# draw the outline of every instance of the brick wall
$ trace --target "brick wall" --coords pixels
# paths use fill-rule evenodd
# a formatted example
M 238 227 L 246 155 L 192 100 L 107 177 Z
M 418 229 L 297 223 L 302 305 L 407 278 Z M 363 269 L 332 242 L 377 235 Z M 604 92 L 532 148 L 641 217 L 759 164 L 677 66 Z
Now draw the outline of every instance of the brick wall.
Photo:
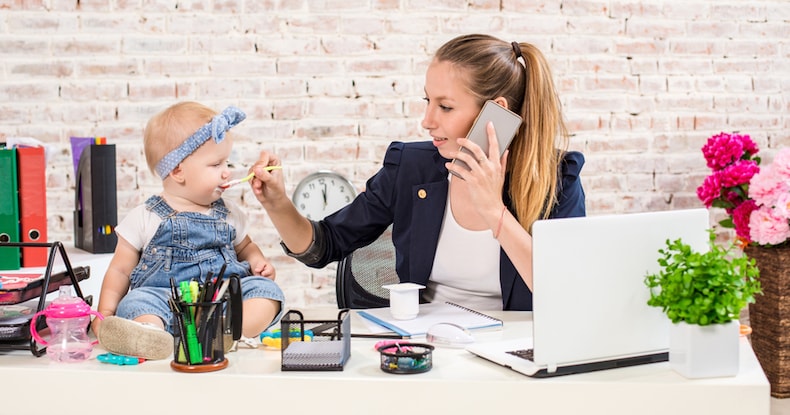
M 790 144 L 790 5 L 787 1 L 561 0 L 314 0 L 0 0 L 0 136 L 30 136 L 48 143 L 53 150 L 48 167 L 49 232 L 52 239 L 71 242 L 74 181 L 69 136 L 105 136 L 117 146 L 119 218 L 161 187 L 159 182 L 147 169 L 142 152 L 142 128 L 150 115 L 179 100 L 197 100 L 219 110 L 233 103 L 248 112 L 248 119 L 234 130 L 246 137 L 235 145 L 233 164 L 243 173 L 264 147 L 282 156 L 289 189 L 314 169 L 332 169 L 345 174 L 358 188 L 378 168 L 386 145 L 393 140 L 420 140 L 426 137 L 419 124 L 423 109 L 423 74 L 432 52 L 447 39 L 463 33 L 482 32 L 539 45 L 552 63 L 576 149 L 584 151 L 588 161 L 583 173 L 589 214 L 700 207 L 694 191 L 707 173 L 699 149 L 709 135 L 723 131 L 747 132 L 758 142 L 766 159 L 778 147 Z M 278 266 L 278 279 L 293 306 L 334 303 L 334 267 L 313 271 L 283 256 L 276 232 L 247 189 L 240 188 L 228 193 L 248 209 L 255 227 L 251 235 Z

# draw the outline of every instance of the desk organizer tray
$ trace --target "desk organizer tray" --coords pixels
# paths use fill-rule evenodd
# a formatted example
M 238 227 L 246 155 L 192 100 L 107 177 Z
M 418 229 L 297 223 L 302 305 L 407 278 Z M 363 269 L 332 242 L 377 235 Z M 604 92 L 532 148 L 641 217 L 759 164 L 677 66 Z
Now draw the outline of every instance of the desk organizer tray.
M 36 314 L 39 301 L 38 297 L 18 304 L 0 306 L 0 342 L 15 341 L 26 341 L 31 339 L 30 324 L 33 316 Z M 43 324 L 41 328 L 47 325 Z M 48 301 L 45 306 L 49 304 Z
M 305 320 L 303 314 L 297 310 L 289 310 L 281 320 L 281 333 L 287 333 L 290 335 L 283 335 L 281 352 L 282 360 L 281 371 L 342 371 L 350 355 L 350 318 L 348 309 L 344 309 L 339 312 L 336 320 Z
M 22 273 L 0 272 L 0 306 L 5 305 L 17 304 L 34 298 L 38 298 L 42 293 L 45 277 L 45 272 L 35 273 Z M 61 285 L 71 285 L 72 283 L 67 270 L 59 273 L 51 275 L 49 284 L 47 288 L 47 293 L 51 293 L 57 291 Z M 90 267 L 77 266 L 72 268 L 78 282 L 89 278 L 90 274 Z

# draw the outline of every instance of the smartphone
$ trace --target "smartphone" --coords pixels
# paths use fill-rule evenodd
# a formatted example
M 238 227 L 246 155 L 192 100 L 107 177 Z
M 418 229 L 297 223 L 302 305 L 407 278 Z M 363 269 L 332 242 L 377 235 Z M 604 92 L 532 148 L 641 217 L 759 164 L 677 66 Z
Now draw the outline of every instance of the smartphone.
M 502 156 L 517 132 L 522 122 L 522 118 L 517 114 L 501 106 L 492 100 L 487 100 L 476 119 L 466 138 L 478 145 L 487 153 L 489 147 L 486 126 L 489 121 L 493 122 L 499 145 L 500 153 L 498 157 Z M 454 158 L 453 164 L 460 165 L 469 170 L 471 170 L 469 166 L 463 161 Z M 461 150 L 471 155 L 471 152 L 462 146 Z M 487 157 L 492 157 L 488 153 Z

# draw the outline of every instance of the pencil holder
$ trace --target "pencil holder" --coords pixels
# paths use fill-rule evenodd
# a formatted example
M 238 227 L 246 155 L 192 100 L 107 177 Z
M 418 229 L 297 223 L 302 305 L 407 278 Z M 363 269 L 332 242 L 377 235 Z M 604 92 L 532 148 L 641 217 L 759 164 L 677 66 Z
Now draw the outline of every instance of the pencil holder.
M 174 370 L 184 372 L 208 372 L 224 369 L 229 364 L 225 357 L 224 336 L 226 321 L 223 314 L 228 300 L 224 297 L 216 301 L 195 303 L 178 302 L 177 310 L 173 314 L 174 340 L 174 358 L 170 365 Z

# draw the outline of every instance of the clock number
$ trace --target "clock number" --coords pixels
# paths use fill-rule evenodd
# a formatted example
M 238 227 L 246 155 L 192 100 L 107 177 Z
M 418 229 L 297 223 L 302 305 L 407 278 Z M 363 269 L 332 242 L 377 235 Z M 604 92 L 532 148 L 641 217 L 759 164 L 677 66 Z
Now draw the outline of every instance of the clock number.
M 298 184 L 292 199 L 300 213 L 309 219 L 314 220 L 319 220 L 332 213 L 343 206 L 352 202 L 356 193 L 352 185 L 346 180 L 335 173 L 329 172 L 318 172 L 308 176 Z

